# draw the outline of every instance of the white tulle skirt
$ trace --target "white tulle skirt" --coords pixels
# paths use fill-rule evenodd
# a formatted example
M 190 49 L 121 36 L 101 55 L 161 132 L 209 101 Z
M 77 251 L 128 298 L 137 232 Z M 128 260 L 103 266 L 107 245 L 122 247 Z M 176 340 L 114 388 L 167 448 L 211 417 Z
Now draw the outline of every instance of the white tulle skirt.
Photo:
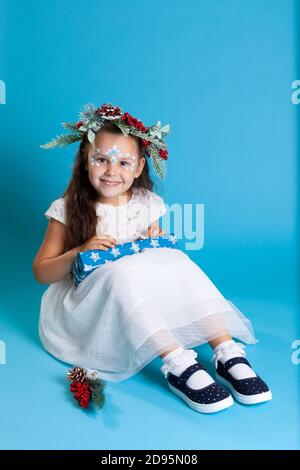
M 40 338 L 46 350 L 55 357 L 70 364 L 99 370 L 103 379 L 114 382 L 122 381 L 135 374 L 160 354 L 179 344 L 189 348 L 205 343 L 226 333 L 246 343 L 256 343 L 251 323 L 230 301 L 225 298 L 201 269 L 182 250 L 171 248 L 149 248 L 142 252 L 121 258 L 98 268 L 94 271 L 75 288 L 71 278 L 66 278 L 50 285 L 42 295 L 39 328 Z

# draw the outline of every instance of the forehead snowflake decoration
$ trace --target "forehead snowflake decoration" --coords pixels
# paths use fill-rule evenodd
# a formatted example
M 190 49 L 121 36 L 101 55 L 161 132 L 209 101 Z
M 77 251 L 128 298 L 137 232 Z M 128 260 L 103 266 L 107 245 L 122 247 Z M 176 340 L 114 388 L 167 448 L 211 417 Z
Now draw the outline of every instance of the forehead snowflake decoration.
M 57 136 L 49 142 L 40 146 L 42 149 L 52 149 L 56 147 L 61 147 L 81 140 L 86 133 L 89 143 L 93 143 L 95 139 L 95 133 L 100 130 L 106 121 L 112 121 L 122 132 L 126 138 L 129 134 L 141 138 L 145 149 L 145 155 L 152 160 L 154 170 L 160 178 L 164 179 L 166 174 L 166 161 L 168 158 L 168 152 L 167 147 L 164 141 L 165 136 L 170 132 L 170 125 L 161 126 L 160 120 L 155 125 L 146 127 L 142 122 L 132 116 L 128 112 L 124 112 L 120 107 L 104 103 L 100 108 L 96 108 L 93 104 L 88 104 L 79 112 L 79 122 L 61 122 L 62 126 L 70 131 L 68 134 L 64 134 Z

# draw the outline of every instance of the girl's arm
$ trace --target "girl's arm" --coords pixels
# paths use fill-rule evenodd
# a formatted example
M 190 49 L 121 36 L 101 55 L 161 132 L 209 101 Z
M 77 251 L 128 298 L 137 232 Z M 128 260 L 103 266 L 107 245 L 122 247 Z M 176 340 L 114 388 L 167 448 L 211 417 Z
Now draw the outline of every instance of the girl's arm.
M 70 272 L 75 257 L 78 252 L 81 251 L 80 246 L 74 248 L 64 253 L 63 251 L 65 232 L 66 229 L 64 224 L 52 218 L 49 221 L 45 236 L 41 246 L 35 258 L 32 266 L 34 275 L 36 281 L 42 284 L 49 284 L 60 280 L 66 277 Z

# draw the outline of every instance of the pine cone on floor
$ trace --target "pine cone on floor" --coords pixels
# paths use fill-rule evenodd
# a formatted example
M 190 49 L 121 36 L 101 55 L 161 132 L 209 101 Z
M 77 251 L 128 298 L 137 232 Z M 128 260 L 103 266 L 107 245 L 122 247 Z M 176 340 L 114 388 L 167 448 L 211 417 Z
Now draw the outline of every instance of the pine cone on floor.
M 86 374 L 84 369 L 79 367 L 73 367 L 72 370 L 71 368 L 67 374 L 67 379 L 70 381 L 83 382 L 86 378 Z

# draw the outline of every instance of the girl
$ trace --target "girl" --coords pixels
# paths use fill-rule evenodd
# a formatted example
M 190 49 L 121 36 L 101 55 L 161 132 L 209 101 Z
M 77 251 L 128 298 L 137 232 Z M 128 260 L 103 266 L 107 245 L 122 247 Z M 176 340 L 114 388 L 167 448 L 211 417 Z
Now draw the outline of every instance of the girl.
M 158 355 L 162 360 L 162 370 L 170 389 L 196 411 L 210 413 L 225 409 L 233 404 L 232 396 L 245 405 L 271 400 L 271 392 L 265 382 L 254 372 L 245 356 L 244 344 L 234 341 L 233 336 L 246 343 L 256 343 L 251 323 L 230 301 L 226 300 L 209 278 L 184 252 L 176 248 L 147 248 L 130 256 L 124 256 L 95 269 L 75 288 L 70 273 L 76 253 L 91 250 L 112 250 L 120 244 L 147 237 L 159 237 L 164 235 L 157 221 L 166 211 L 163 199 L 152 190 L 153 183 L 149 175 L 149 158 L 158 176 L 163 178 L 168 154 L 164 140 L 170 126 L 161 127 L 160 122 L 153 126 L 145 127 L 142 122 L 112 104 L 103 104 L 100 109 L 88 104 L 80 114 L 80 122 L 63 124 L 71 133 L 59 136 L 41 147 L 52 148 L 80 141 L 71 180 L 62 197 L 53 201 L 45 215 L 49 221 L 45 237 L 33 263 L 33 271 L 37 282 L 50 285 L 42 296 L 39 326 L 39 336 L 46 350 L 55 357 L 65 362 L 99 370 L 103 379 L 116 382 L 121 381 L 137 373 Z M 207 342 L 213 347 L 217 382 L 196 359 L 197 353 L 191 348 Z

